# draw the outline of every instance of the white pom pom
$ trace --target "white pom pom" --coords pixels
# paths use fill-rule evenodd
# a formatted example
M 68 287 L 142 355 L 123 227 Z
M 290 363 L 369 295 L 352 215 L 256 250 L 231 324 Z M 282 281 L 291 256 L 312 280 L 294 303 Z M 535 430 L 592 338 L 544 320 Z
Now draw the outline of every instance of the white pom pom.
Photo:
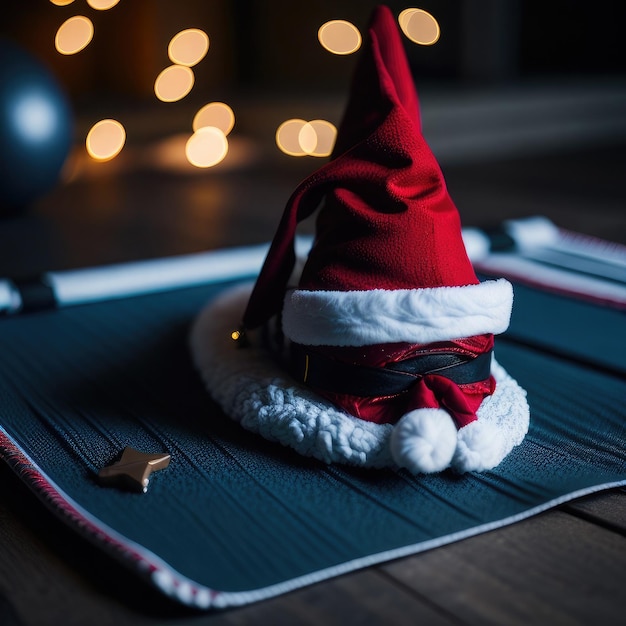
M 479 419 L 461 428 L 458 432 L 458 441 L 452 464 L 454 468 L 461 472 L 490 470 L 497 466 L 507 454 L 508 450 L 504 444 L 502 433 L 494 424 Z
M 457 442 L 457 429 L 450 415 L 443 409 L 426 408 L 411 411 L 403 416 L 395 426 L 390 437 L 390 446 L 392 457 L 398 466 L 406 468 L 413 474 L 439 472 L 448 467 L 454 454 Z

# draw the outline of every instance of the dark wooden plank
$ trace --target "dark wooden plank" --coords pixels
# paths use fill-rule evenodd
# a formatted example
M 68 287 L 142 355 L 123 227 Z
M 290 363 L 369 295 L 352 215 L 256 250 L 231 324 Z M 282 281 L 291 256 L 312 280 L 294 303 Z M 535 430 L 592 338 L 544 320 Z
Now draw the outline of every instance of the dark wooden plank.
M 394 581 L 372 569 L 368 569 L 291 593 L 284 596 L 225 613 L 215 624 L 225 624 L 243 626 L 258 624 L 271 624 L 275 626 L 291 626 L 295 624 L 306 626 L 346 626 L 354 624 L 412 626 L 419 624 L 438 626 L 458 624 L 457 620 L 450 616 L 443 610 L 418 597 L 410 591 L 399 586 Z
M 124 622 L 119 619 L 131 613 L 114 600 L 98 602 L 98 594 L 91 584 L 25 526 L 20 518 L 15 516 L 5 503 L 0 502 L 0 542 L 2 553 L 0 561 L 0 595 L 4 600 L 6 613 L 0 613 L 1 618 L 11 614 L 10 624 L 20 626 L 65 624 L 66 625 L 93 624 L 111 625 Z M 6 623 L 0 618 L 0 623 Z
M 564 506 L 563 510 L 594 523 L 624 534 L 626 534 L 626 490 L 620 489 L 618 490 L 598 494 L 575 501 Z
M 505 624 L 509 625 L 550 624 L 617 626 L 623 624 L 626 607 L 626 598 L 623 593 L 623 582 L 626 575 L 626 538 L 620 535 L 560 511 L 553 511 L 496 531 L 477 536 L 446 547 L 381 567 L 388 575 L 452 613 L 465 623 L 483 626 Z

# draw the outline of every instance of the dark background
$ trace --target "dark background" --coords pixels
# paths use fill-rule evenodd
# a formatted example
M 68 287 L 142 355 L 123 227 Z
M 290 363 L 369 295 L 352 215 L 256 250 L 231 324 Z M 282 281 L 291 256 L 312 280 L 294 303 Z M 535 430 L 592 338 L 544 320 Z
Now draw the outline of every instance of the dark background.
M 123 0 L 110 11 L 94 11 L 82 0 L 60 8 L 44 0 L 24 0 L 4 4 L 0 33 L 18 40 L 50 65 L 68 91 L 81 102 L 114 97 L 152 100 L 154 76 L 167 64 L 166 49 L 170 37 L 187 26 L 203 28 L 211 38 L 210 54 L 197 68 L 198 82 L 222 92 L 245 89 L 299 91 L 342 89 L 354 62 L 354 56 L 338 59 L 315 44 L 318 26 L 330 19 L 348 19 L 364 32 L 372 9 L 379 2 L 364 0 L 310 0 L 304 3 L 273 0 Z M 442 34 L 436 45 L 430 47 L 406 46 L 411 65 L 420 81 L 464 85 L 485 82 L 511 81 L 550 76 L 576 76 L 623 73 L 626 69 L 626 4 L 617 0 L 598 0 L 593 3 L 573 0 L 425 0 L 415 5 L 432 13 L 440 23 Z M 53 37 L 60 23 L 75 14 L 85 14 L 95 22 L 96 34 L 88 49 L 66 58 L 54 52 Z M 392 0 L 386 3 L 396 13 L 414 4 Z
M 268 241 L 293 187 L 322 163 L 322 159 L 287 157 L 277 149 L 273 135 L 281 122 L 289 118 L 326 119 L 338 125 L 357 55 L 342 57 L 330 54 L 317 43 L 318 26 L 332 18 L 350 19 L 364 33 L 375 0 L 309 0 L 300 3 L 275 0 L 123 0 L 109 11 L 94 11 L 82 0 L 60 8 L 45 0 L 22 0 L 3 4 L 0 36 L 12 38 L 47 65 L 69 96 L 75 120 L 73 152 L 58 184 L 15 215 L 0 217 L 0 276 L 195 252 L 216 247 Z M 626 4 L 620 0 L 598 0 L 593 3 L 571 0 L 425 0 L 418 5 L 438 18 L 442 34 L 435 46 L 423 47 L 403 39 L 421 99 L 424 133 L 439 160 L 465 225 L 479 225 L 541 213 L 563 226 L 626 242 L 624 185 L 626 129 Z M 230 137 L 231 151 L 225 162 L 209 170 L 160 166 L 154 160 L 170 139 L 190 133 L 193 114 L 204 102 L 225 100 L 235 110 L 236 124 Z M 167 44 L 175 33 L 190 26 L 204 29 L 211 39 L 208 55 L 193 68 L 197 79 L 192 92 L 180 102 L 162 103 L 154 97 L 153 84 L 158 73 L 168 65 Z M 102 117 L 118 118 L 128 131 L 125 149 L 110 163 L 93 163 L 86 156 L 84 143 L 87 130 Z M 65 20 L 76 14 L 88 15 L 96 26 L 93 42 L 77 55 L 63 56 L 54 50 L 54 33 Z M 389 5 L 396 15 L 411 3 L 391 1 Z

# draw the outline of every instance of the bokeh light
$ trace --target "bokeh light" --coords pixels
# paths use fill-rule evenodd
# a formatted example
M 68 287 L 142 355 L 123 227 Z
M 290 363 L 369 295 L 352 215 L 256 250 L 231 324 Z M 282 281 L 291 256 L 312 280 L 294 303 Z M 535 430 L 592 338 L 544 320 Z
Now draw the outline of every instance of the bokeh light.
M 414 8 L 407 8 L 402 11 L 398 16 L 398 22 L 403 32 L 405 30 L 408 20 L 413 14 L 420 9 Z
M 437 42 L 440 36 L 440 28 L 436 19 L 429 13 L 421 9 L 411 8 L 403 10 L 398 17 L 398 21 L 401 28 L 405 35 L 413 42 L 422 45 L 431 45 Z
M 209 37 L 205 32 L 199 29 L 191 28 L 180 32 L 173 37 L 168 46 L 168 56 L 172 62 L 178 64 L 190 67 L 198 63 L 207 54 L 209 47 Z
M 314 149 L 310 154 L 316 157 L 325 157 L 331 155 L 337 136 L 337 130 L 335 126 L 328 121 L 319 119 L 309 122 L 308 125 L 315 131 L 316 137 L 316 145 Z
M 212 126 L 220 129 L 227 136 L 234 126 L 235 118 L 233 111 L 227 104 L 220 102 L 211 102 L 200 109 L 193 118 L 192 125 L 194 132 L 203 127 Z
M 282 123 L 276 131 L 276 142 L 279 149 L 287 155 L 299 157 L 304 156 L 325 157 L 331 154 L 336 139 L 337 131 L 335 126 L 325 120 L 315 120 L 308 122 L 301 119 L 291 119 Z
M 73 0 L 50 0 L 52 4 L 56 5 L 57 6 L 66 6 L 75 1 Z
M 281 151 L 290 156 L 305 156 L 306 152 L 301 148 L 299 136 L 300 132 L 307 123 L 304 119 L 291 119 L 282 123 L 278 128 L 276 132 L 276 141 L 277 145 Z
M 305 154 L 310 155 L 314 152 L 317 146 L 317 134 L 314 127 L 307 121 L 300 129 L 298 133 L 298 142 L 301 149 Z
M 55 38 L 55 46 L 57 51 L 62 54 L 69 55 L 74 54 L 82 50 L 91 42 L 94 32 L 93 24 L 89 18 L 82 16 L 73 16 L 64 22 L 57 31 Z
M 206 168 L 191 163 L 187 154 L 187 145 L 190 141 L 191 133 L 181 133 L 169 134 L 150 143 L 141 153 L 142 162 L 149 168 L 189 176 L 201 176 L 206 174 Z M 257 162 L 265 156 L 264 150 L 259 146 L 257 140 L 239 136 L 226 138 L 226 142 L 221 136 L 215 136 L 214 143 L 218 149 L 214 150 L 219 156 L 219 145 L 223 153 L 225 144 L 227 144 L 227 153 L 225 158 L 216 165 L 221 172 L 234 171 L 249 167 Z M 197 147 L 198 136 L 191 143 L 190 148 L 193 158 L 193 152 Z M 207 143 L 211 143 L 210 139 Z
M 107 10 L 113 7 L 118 4 L 120 0 L 87 0 L 87 2 L 93 9 L 100 10 Z
M 86 145 L 87 151 L 92 158 L 98 161 L 107 161 L 112 159 L 118 155 L 124 146 L 126 135 L 125 129 L 120 122 L 112 119 L 105 119 L 96 123 L 90 130 L 86 139 Z
M 173 65 L 164 69 L 158 76 L 155 82 L 154 89 L 157 98 L 165 102 L 175 102 L 185 97 L 191 90 L 193 86 L 195 78 L 192 70 L 188 67 L 180 65 Z
M 349 22 L 344 20 L 332 20 L 322 25 L 318 31 L 318 39 L 322 46 L 331 53 L 339 55 L 347 55 L 353 53 L 359 49 L 362 42 L 362 38 L 360 32 L 356 26 Z
M 189 139 L 186 144 L 185 151 L 188 161 L 193 165 L 197 167 L 204 168 L 215 166 L 225 158 L 228 152 L 228 141 L 224 133 L 218 128 L 209 126 L 198 129 Z

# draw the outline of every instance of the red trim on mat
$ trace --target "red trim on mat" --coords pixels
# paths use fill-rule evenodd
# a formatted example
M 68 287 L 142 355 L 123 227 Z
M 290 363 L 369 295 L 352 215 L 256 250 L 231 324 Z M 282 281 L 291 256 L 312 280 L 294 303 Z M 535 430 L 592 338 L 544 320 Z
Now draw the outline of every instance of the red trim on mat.
M 50 511 L 89 540 L 99 544 L 119 560 L 137 570 L 139 574 L 154 585 L 153 576 L 156 572 L 164 572 L 170 577 L 175 589 L 184 587 L 191 590 L 192 597 L 209 594 L 211 606 L 222 593 L 215 590 L 197 586 L 180 580 L 176 572 L 156 564 L 126 543 L 110 535 L 101 527 L 85 516 L 62 495 L 20 447 L 0 427 L 0 459 L 4 459 L 8 465 Z M 187 601 L 187 604 L 195 605 L 197 603 Z

